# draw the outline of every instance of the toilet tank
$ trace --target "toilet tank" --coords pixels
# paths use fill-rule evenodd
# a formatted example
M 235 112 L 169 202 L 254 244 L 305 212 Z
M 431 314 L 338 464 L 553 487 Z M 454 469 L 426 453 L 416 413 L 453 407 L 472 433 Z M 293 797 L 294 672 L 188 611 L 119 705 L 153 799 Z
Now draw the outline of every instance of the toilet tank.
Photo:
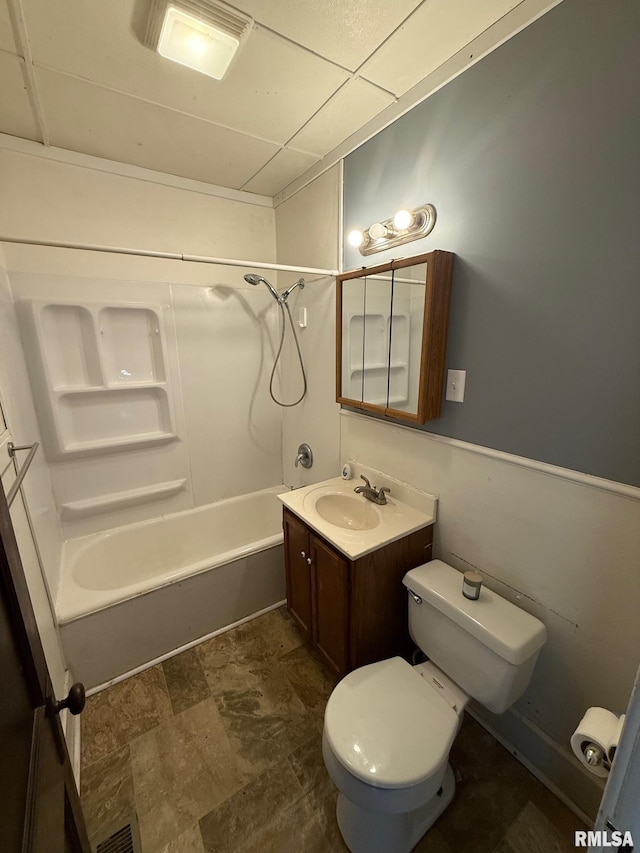
M 444 672 L 468 694 L 494 713 L 504 713 L 522 694 L 528 685 L 540 650 L 546 640 L 546 628 L 540 620 L 483 586 L 478 600 L 472 601 L 462 595 L 463 574 L 438 559 L 410 570 L 405 576 L 403 582 L 408 591 L 409 612 L 408 617 L 410 634 L 418 647 Z

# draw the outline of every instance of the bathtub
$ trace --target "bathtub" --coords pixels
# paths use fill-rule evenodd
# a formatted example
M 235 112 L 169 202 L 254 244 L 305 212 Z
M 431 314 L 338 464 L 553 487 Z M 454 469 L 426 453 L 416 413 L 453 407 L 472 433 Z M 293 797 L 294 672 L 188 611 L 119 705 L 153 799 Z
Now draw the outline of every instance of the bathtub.
M 281 506 L 276 496 L 283 491 L 282 485 L 251 494 L 68 541 L 64 544 L 61 580 L 56 601 L 56 611 L 64 651 L 74 679 L 82 681 L 88 689 L 108 682 L 234 624 L 251 615 L 282 603 L 285 591 Z

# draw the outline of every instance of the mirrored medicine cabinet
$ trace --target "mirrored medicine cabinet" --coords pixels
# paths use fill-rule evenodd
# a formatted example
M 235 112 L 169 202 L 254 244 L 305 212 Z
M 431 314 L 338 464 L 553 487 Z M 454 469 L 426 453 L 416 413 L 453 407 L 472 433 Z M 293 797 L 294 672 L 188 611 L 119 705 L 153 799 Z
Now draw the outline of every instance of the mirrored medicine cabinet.
M 343 273 L 337 277 L 337 323 L 336 398 L 339 403 L 365 411 L 417 424 L 439 417 L 442 399 L 451 286 L 454 254 L 436 249 L 429 253 Z

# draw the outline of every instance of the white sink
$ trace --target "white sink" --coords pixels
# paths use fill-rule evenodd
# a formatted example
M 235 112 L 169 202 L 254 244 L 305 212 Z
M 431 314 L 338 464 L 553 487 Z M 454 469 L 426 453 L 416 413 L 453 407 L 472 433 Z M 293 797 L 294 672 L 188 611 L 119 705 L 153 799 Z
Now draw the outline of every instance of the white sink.
M 422 498 L 427 499 L 424 511 L 399 500 L 394 494 L 394 482 L 385 480 L 381 485 L 392 485 L 385 505 L 378 505 L 355 493 L 353 488 L 361 482 L 357 480 L 345 481 L 338 477 L 306 487 L 286 492 L 278 496 L 282 503 L 350 559 L 356 559 L 406 535 L 434 523 L 435 519 L 437 499 L 422 493 Z
M 348 495 L 336 493 L 312 495 L 315 511 L 325 520 L 341 528 L 355 530 L 370 530 L 378 526 L 380 522 L 380 517 L 371 501 L 355 495 Z

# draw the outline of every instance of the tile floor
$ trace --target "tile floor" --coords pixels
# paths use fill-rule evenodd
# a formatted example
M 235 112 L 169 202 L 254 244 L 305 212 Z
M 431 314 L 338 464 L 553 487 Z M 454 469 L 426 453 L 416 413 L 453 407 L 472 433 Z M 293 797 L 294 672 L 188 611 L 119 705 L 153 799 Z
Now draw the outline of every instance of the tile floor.
M 323 708 L 335 682 L 305 644 L 284 608 L 273 611 L 91 697 L 83 714 L 81 795 L 89 832 L 94 841 L 103 839 L 105 830 L 134 810 L 138 817 L 143 853 L 325 853 L 346 850 L 335 821 L 336 791 L 325 771 L 321 753 Z M 452 763 L 460 778 L 454 802 L 415 849 L 421 853 L 559 853 L 573 850 L 573 831 L 584 828 L 574 816 L 480 726 L 467 715 L 452 752 Z

